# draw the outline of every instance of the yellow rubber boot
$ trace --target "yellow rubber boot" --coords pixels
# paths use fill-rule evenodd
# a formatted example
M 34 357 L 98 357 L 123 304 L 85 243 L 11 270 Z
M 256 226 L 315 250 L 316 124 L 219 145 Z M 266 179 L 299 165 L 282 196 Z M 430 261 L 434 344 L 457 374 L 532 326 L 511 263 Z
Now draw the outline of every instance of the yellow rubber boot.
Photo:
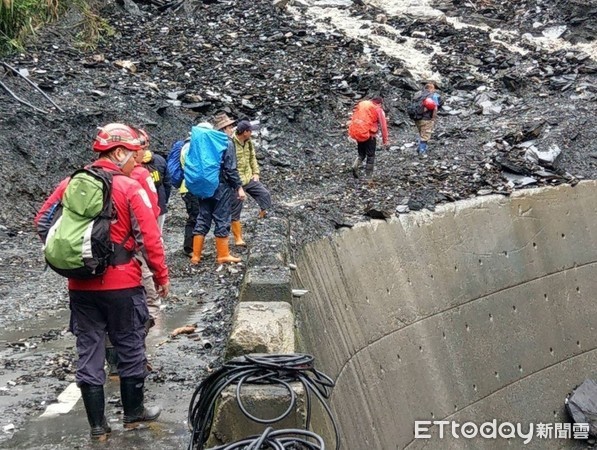
M 216 248 L 217 254 L 216 261 L 218 264 L 229 263 L 236 263 L 241 261 L 241 259 L 230 254 L 229 247 L 229 241 L 228 237 L 215 237 L 216 244 Z
M 236 246 L 246 246 L 246 244 L 242 237 L 242 226 L 240 221 L 232 221 L 231 224 L 231 230 L 234 237 L 234 242 Z
M 205 236 L 200 235 L 197 235 L 193 236 L 193 252 L 191 260 L 191 264 L 194 265 L 198 265 L 201 259 L 201 256 L 204 243 Z

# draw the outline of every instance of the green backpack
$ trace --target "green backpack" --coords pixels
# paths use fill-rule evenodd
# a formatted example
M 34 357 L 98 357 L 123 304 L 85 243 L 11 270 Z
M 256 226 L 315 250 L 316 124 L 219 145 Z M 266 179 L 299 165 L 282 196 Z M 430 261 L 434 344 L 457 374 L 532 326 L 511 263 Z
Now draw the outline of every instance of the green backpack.
M 115 217 L 115 211 L 112 203 L 111 192 L 113 173 L 99 168 L 87 167 L 73 173 L 60 202 L 54 205 L 51 218 L 46 222 L 47 226 L 38 226 L 38 233 L 44 243 L 44 255 L 47 263 L 54 271 L 63 276 L 75 279 L 87 279 L 101 276 L 111 264 L 121 264 L 129 261 L 134 253 L 125 251 L 123 245 L 130 236 L 129 234 L 119 246 L 110 241 L 110 226 Z

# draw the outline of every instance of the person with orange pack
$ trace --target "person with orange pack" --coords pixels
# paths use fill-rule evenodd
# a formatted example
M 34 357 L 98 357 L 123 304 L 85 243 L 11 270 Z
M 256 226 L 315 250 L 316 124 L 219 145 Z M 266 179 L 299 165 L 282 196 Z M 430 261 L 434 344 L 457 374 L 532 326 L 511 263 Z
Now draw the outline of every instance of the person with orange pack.
M 375 160 L 376 148 L 376 135 L 381 128 L 383 146 L 388 146 L 389 141 L 386 117 L 383 108 L 383 99 L 380 97 L 375 97 L 370 100 L 364 100 L 358 103 L 355 107 L 349 125 L 348 131 L 351 138 L 357 141 L 357 148 L 358 154 L 352 166 L 352 173 L 355 178 L 359 178 L 359 171 L 365 158 L 366 160 L 365 173 L 367 178 L 371 178 L 373 173 Z

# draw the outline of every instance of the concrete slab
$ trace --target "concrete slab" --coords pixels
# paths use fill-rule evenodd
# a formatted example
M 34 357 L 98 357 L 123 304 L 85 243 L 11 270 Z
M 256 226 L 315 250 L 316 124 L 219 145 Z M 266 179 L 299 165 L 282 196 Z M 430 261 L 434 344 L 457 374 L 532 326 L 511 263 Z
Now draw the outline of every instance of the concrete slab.
M 268 218 L 264 220 L 259 220 L 255 223 L 254 230 L 251 236 L 249 259 L 248 257 L 248 267 L 264 266 L 281 267 L 287 266 L 289 259 L 289 224 L 286 219 L 278 218 Z
M 240 295 L 241 302 L 247 301 L 250 302 L 276 302 L 285 301 L 290 302 L 292 294 L 290 269 L 286 267 L 258 266 L 248 266 L 241 288 Z
M 301 383 L 292 383 L 291 386 L 296 395 L 296 401 L 286 418 L 272 425 L 262 424 L 249 420 L 239 408 L 236 398 L 236 386 L 229 386 L 223 391 L 215 412 L 211 435 L 207 443 L 207 448 L 234 442 L 252 435 L 261 434 L 269 425 L 276 429 L 296 428 L 305 429 L 306 417 L 305 392 Z M 261 419 L 273 419 L 282 415 L 290 406 L 291 395 L 285 387 L 272 385 L 261 386 L 257 385 L 243 385 L 241 392 L 241 400 L 246 409 L 253 415 Z
M 238 305 L 236 310 L 231 334 L 227 346 L 226 357 L 230 358 L 252 353 L 277 353 L 281 354 L 294 353 L 295 349 L 294 318 L 290 304 L 285 302 L 243 302 Z
M 287 255 L 287 242 L 283 237 L 278 235 L 279 236 L 271 236 L 268 240 L 265 249 L 263 246 L 256 248 L 251 247 L 247 262 L 248 267 L 258 266 L 263 266 L 282 267 L 286 265 Z M 252 243 L 252 245 L 258 246 L 259 244 Z

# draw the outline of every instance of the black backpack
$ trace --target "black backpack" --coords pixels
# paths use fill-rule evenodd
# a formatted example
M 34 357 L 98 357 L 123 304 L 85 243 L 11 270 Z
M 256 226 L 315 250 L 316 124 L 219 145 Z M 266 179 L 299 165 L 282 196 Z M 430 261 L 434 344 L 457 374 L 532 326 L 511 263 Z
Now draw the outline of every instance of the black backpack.
M 410 119 L 415 120 L 419 120 L 423 119 L 424 115 L 425 109 L 423 105 L 423 101 L 427 98 L 432 96 L 433 94 L 427 91 L 421 91 L 415 95 L 407 107 L 407 113 Z

